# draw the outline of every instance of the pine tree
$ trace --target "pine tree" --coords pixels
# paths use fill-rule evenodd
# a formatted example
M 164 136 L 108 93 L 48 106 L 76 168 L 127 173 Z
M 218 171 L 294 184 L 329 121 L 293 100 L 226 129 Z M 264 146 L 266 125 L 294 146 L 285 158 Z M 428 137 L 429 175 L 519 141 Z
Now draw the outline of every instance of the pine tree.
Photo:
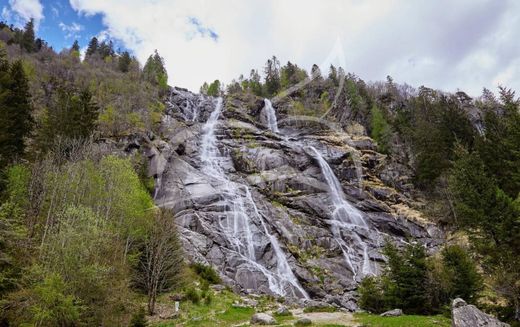
M 35 42 L 34 21 L 35 20 L 31 18 L 26 24 L 24 30 L 22 40 L 22 46 L 26 51 L 30 53 L 36 51 Z
M 167 72 L 164 65 L 164 60 L 159 54 L 157 50 L 155 50 L 153 55 L 150 55 L 143 69 L 143 73 L 146 80 L 147 80 L 153 84 L 158 85 L 163 89 L 167 89 L 167 83 L 168 77 Z
M 210 84 L 208 88 L 207 95 L 217 97 L 215 96 L 219 96 L 221 93 L 221 84 L 219 80 L 216 80 Z
M 94 37 L 90 40 L 86 53 L 86 58 L 93 56 L 94 54 L 98 52 L 99 44 L 98 39 L 95 37 Z
M 32 108 L 30 102 L 30 97 L 28 81 L 23 69 L 22 61 L 17 61 L 11 65 L 8 64 L 4 56 L 0 52 L 0 102 L 1 106 L 0 111 L 0 125 L 1 129 L 0 140 L 0 163 L 2 166 L 17 159 L 24 154 L 26 138 L 31 134 L 33 122 L 32 117 Z
M 128 51 L 124 51 L 119 58 L 118 65 L 118 67 L 120 71 L 125 73 L 129 71 L 130 66 L 131 62 L 131 58 L 129 53 Z
M 269 98 L 273 96 L 281 89 L 280 72 L 280 64 L 275 55 L 267 61 L 264 71 L 265 71 L 265 88 L 266 94 Z
M 79 52 L 80 51 L 80 47 L 78 42 L 79 41 L 75 40 L 71 48 L 71 51 L 74 51 Z

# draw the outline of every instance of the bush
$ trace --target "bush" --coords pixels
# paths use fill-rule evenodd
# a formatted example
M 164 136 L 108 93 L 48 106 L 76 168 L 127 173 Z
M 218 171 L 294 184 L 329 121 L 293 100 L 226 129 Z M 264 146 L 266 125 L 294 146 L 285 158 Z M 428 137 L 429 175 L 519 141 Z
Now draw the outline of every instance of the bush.
M 199 292 L 193 288 L 188 288 L 185 293 L 185 299 L 190 301 L 194 304 L 198 305 L 200 302 L 201 297 L 200 296 Z
M 135 313 L 134 313 L 130 322 L 130 327 L 145 327 L 148 325 L 146 320 L 145 317 L 145 310 L 143 307 L 139 307 L 141 308 Z
M 213 298 L 212 294 L 211 293 L 207 293 L 205 297 L 204 304 L 208 306 L 211 305 Z
M 359 306 L 365 310 L 374 313 L 380 313 L 385 311 L 386 307 L 385 307 L 383 290 L 379 278 L 371 276 L 369 276 L 361 280 L 363 281 L 359 284 L 358 291 L 360 296 L 359 301 Z
M 194 263 L 193 265 L 192 263 L 192 268 L 196 273 L 199 277 L 208 282 L 211 284 L 217 284 L 221 281 L 219 276 L 217 272 L 210 266 L 205 265 L 200 263 Z

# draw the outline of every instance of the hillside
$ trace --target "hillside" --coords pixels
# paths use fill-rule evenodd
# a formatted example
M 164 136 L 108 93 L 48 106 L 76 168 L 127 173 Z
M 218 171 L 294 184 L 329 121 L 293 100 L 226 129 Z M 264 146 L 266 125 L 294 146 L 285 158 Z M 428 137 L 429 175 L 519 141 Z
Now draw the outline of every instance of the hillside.
M 0 220 L 0 323 L 4 326 L 140 325 L 145 316 L 150 323 L 230 324 L 247 322 L 255 311 L 275 312 L 289 306 L 301 319 L 303 313 L 338 311 L 337 319 L 353 319 L 349 313 L 361 310 L 377 313 L 400 307 L 406 314 L 425 315 L 449 314 L 450 301 L 460 297 L 513 324 L 520 319 L 519 251 L 520 225 L 520 102 L 513 91 L 501 86 L 497 96 L 485 89 L 481 97 L 472 98 L 460 90 L 453 94 L 424 87 L 415 88 L 388 81 L 370 83 L 333 65 L 325 75 L 316 64 L 309 73 L 291 62 L 281 66 L 275 56 L 267 61 L 263 80 L 256 70 L 224 87 L 217 79 L 196 93 L 168 85 L 164 61 L 156 50 L 143 66 L 127 52 L 115 52 L 111 42 L 92 40 L 83 59 L 75 45 L 58 53 L 34 35 L 29 23 L 24 30 L 0 25 L 0 162 L 2 166 Z M 163 316 L 179 300 L 182 313 Z M 369 322 L 372 316 L 356 315 Z

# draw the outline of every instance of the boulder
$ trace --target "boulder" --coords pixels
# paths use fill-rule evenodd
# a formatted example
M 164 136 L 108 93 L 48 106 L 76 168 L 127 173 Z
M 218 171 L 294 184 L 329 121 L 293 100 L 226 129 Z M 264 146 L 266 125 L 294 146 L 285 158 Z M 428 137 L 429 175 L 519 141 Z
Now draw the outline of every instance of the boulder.
M 469 305 L 463 300 L 457 297 L 452 303 L 452 327 L 484 327 L 482 326 L 491 327 L 509 327 L 510 325 L 499 321 L 499 320 L 481 311 L 473 305 Z
M 282 316 L 287 316 L 291 315 L 291 313 L 289 309 L 287 307 L 283 306 L 279 308 L 276 312 L 277 315 Z
M 270 315 L 265 313 L 257 313 L 252 316 L 251 321 L 250 321 L 252 325 L 275 325 L 276 323 L 275 319 Z
M 394 309 L 385 312 L 381 314 L 380 315 L 380 316 L 385 317 L 392 317 L 401 316 L 403 313 L 401 309 Z

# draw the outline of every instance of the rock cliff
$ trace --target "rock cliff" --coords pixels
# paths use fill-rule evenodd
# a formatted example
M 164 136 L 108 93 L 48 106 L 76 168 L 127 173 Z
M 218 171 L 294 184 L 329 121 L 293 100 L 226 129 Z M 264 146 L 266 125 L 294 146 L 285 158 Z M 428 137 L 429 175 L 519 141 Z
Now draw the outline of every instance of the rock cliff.
M 238 291 L 248 293 L 266 293 L 292 300 L 311 299 L 323 301 L 352 310 L 356 309 L 355 290 L 358 282 L 366 275 L 379 273 L 383 257 L 379 252 L 387 239 L 400 244 L 411 241 L 419 242 L 432 249 L 442 242 L 442 233 L 415 209 L 406 167 L 377 152 L 373 140 L 361 134 L 347 133 L 331 121 L 309 117 L 293 117 L 285 115 L 283 104 L 272 106 L 269 101 L 249 95 L 230 96 L 220 99 L 194 94 L 174 87 L 167 103 L 167 111 L 162 120 L 160 135 L 154 136 L 143 146 L 150 161 L 150 173 L 156 180 L 155 200 L 157 205 L 173 209 L 186 250 L 191 260 L 210 264 L 216 268 L 225 282 Z

